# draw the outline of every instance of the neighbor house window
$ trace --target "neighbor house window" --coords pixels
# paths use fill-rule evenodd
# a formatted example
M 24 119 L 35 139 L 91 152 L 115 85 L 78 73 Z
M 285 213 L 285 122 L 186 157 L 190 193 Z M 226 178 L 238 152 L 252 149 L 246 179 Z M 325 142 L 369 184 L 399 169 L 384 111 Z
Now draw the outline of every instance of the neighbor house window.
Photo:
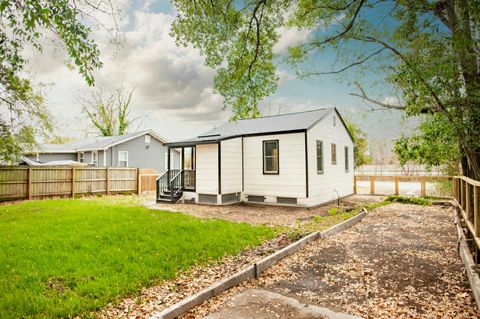
M 271 140 L 269 141 L 263 141 L 263 174 L 279 174 L 279 140 Z
M 92 151 L 92 163 L 96 166 L 98 166 L 98 151 Z
M 333 144 L 332 142 L 331 147 L 331 159 L 332 165 L 336 165 L 337 161 L 337 155 L 336 148 L 336 144 Z
M 150 139 L 152 138 L 148 135 L 145 135 L 145 142 L 146 144 L 150 144 Z
M 119 151 L 118 154 L 118 166 L 123 167 L 128 167 L 128 151 Z
M 317 168 L 317 173 L 322 173 L 324 172 L 323 157 L 323 142 L 318 140 L 317 139 L 316 144 Z
M 84 161 L 84 152 L 80 152 L 79 155 L 79 162 L 83 163 Z
M 348 146 L 345 146 L 345 171 L 348 172 L 349 170 L 349 150 Z

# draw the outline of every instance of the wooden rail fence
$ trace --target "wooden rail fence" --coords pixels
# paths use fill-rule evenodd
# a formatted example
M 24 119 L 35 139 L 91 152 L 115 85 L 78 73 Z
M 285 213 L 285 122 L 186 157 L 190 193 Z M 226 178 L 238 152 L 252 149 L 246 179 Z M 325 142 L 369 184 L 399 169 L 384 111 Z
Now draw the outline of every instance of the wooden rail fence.
M 457 207 L 461 215 L 465 228 L 467 232 L 466 237 L 468 241 L 476 263 L 480 264 L 480 251 L 479 253 L 480 245 L 480 182 L 463 176 L 455 176 L 453 184 L 453 196 Z
M 11 167 L 0 167 L 0 201 L 30 199 L 73 197 L 77 195 L 91 194 L 130 193 L 135 193 L 139 194 L 141 191 L 140 178 L 140 170 L 136 168 L 102 167 L 36 167 L 15 166 Z
M 427 187 L 427 182 L 453 181 L 453 176 L 397 176 L 375 175 L 354 175 L 354 194 L 360 194 L 358 182 L 361 181 L 367 181 L 369 185 L 365 193 L 372 195 L 401 195 L 401 185 L 407 183 L 416 183 L 419 187 L 419 195 L 422 196 L 432 195 L 450 197 L 452 196 L 451 191 L 447 194 L 428 194 Z M 390 187 L 393 189 L 388 189 L 384 186 L 380 191 L 376 187 L 376 182 L 390 182 Z

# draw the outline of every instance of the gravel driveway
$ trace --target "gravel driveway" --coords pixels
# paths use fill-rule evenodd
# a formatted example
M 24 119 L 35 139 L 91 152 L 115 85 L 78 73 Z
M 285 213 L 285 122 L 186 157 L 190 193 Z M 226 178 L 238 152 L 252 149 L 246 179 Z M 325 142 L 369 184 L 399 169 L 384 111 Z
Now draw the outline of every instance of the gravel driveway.
M 420 206 L 397 204 L 392 204 L 377 209 L 369 214 L 361 223 L 331 238 L 318 240 L 269 269 L 259 280 L 247 283 L 209 301 L 187 314 L 186 318 L 201 318 L 209 314 L 216 316 L 226 314 L 230 318 L 236 318 L 232 297 L 246 289 L 258 289 L 274 293 L 297 300 L 302 304 L 328 308 L 336 312 L 340 312 L 367 318 L 480 318 L 480 313 L 476 308 L 464 272 L 462 263 L 456 252 L 456 234 L 453 222 L 454 210 L 451 206 Z

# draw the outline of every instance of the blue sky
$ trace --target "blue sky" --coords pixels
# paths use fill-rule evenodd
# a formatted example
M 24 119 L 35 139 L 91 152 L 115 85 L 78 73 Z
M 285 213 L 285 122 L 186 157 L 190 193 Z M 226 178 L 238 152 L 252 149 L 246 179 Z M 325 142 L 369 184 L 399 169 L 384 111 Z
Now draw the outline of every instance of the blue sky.
M 94 36 L 100 46 L 104 67 L 95 74 L 97 87 L 109 90 L 121 86 L 128 90 L 134 90 L 132 117 L 140 117 L 131 130 L 151 128 L 172 141 L 195 136 L 227 120 L 232 113 L 222 110 L 222 98 L 212 91 L 214 71 L 204 66 L 203 59 L 194 48 L 178 48 L 169 36 L 170 26 L 175 13 L 168 0 L 155 1 L 119 0 L 122 14 L 119 20 L 121 28 L 121 46 L 112 46 L 111 35 L 101 30 L 96 31 Z M 351 73 L 339 77 L 330 75 L 303 80 L 295 79 L 295 73 L 286 66 L 279 66 L 281 81 L 277 92 L 262 103 L 261 111 L 265 115 L 301 111 L 324 107 L 336 106 L 345 117 L 352 119 L 362 127 L 373 141 L 389 140 L 411 130 L 410 121 L 401 121 L 401 113 L 393 111 L 380 111 L 370 112 L 368 106 L 358 98 L 349 94 L 357 90 L 352 84 L 356 79 L 377 98 L 381 100 L 390 97 L 392 92 L 381 83 L 371 87 L 381 76 L 371 69 L 361 76 Z M 94 133 L 81 109 L 81 99 L 90 95 L 91 90 L 76 72 L 65 67 L 65 54 L 55 46 L 47 46 L 42 54 L 31 54 L 29 71 L 37 84 L 41 85 L 46 101 L 56 120 L 58 134 L 76 137 Z M 278 45 L 279 52 L 298 41 L 310 37 L 309 32 L 285 29 Z M 329 71 L 337 59 L 336 51 L 329 50 L 316 56 L 312 63 L 318 70 Z M 102 21 L 109 22 L 107 17 L 102 17 Z

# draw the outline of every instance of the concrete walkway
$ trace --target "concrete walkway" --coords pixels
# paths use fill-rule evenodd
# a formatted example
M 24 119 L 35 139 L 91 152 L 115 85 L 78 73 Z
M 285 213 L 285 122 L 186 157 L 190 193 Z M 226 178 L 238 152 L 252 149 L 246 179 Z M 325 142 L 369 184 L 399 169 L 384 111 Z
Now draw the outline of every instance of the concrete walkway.
M 463 266 L 456 252 L 456 234 L 453 222 L 454 210 L 449 206 L 421 206 L 393 204 L 378 209 L 371 213 L 359 224 L 331 238 L 318 240 L 269 269 L 264 276 L 224 303 L 214 307 L 216 311 L 206 318 L 212 319 L 229 318 L 356 318 L 345 314 L 366 318 L 480 318 L 480 313 L 476 308 L 463 270 Z

